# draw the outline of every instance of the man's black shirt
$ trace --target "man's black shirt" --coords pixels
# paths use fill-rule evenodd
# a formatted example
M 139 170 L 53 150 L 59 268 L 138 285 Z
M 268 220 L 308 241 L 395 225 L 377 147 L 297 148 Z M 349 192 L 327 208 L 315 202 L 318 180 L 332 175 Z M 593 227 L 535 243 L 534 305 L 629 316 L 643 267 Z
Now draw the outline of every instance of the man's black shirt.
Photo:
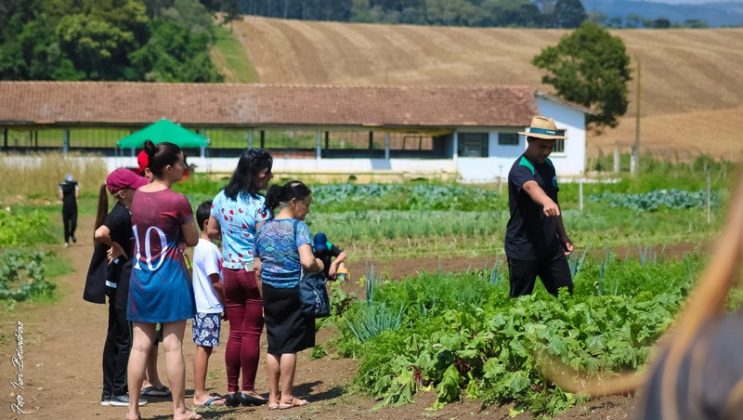
M 558 238 L 558 217 L 544 217 L 542 210 L 542 206 L 534 202 L 523 188 L 524 184 L 529 181 L 535 181 L 554 202 L 558 203 L 557 197 L 559 189 L 555 170 L 551 161 L 547 159 L 541 164 L 530 159 L 523 153 L 515 162 L 509 172 L 508 181 L 510 217 L 508 222 L 505 243 L 505 250 L 508 257 L 523 260 L 532 260 L 552 256 L 561 251 L 561 242 Z

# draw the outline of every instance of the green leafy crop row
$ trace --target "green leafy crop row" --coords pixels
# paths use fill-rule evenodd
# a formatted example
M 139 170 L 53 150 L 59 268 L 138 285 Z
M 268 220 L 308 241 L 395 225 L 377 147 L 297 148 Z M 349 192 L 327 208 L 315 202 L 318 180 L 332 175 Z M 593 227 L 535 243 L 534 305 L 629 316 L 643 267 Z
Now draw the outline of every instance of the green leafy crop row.
M 554 356 L 572 367 L 590 374 L 639 368 L 644 364 L 658 337 L 669 325 L 701 265 L 698 258 L 649 264 L 607 259 L 600 264 L 585 259 L 576 275 L 574 293 L 552 297 L 541 291 L 531 296 L 511 300 L 507 295 L 507 281 L 487 270 L 453 275 L 422 275 L 407 281 L 385 284 L 374 291 L 373 300 L 356 302 L 340 317 L 338 349 L 342 355 L 359 358 L 360 364 L 356 385 L 380 399 L 382 404 L 400 404 L 410 402 L 418 390 L 435 390 L 439 406 L 465 397 L 481 400 L 485 405 L 515 402 L 517 407 L 538 414 L 555 414 L 575 404 L 579 397 L 562 391 L 543 376 L 537 365 L 539 356 Z M 373 326 L 359 335 L 358 326 Z

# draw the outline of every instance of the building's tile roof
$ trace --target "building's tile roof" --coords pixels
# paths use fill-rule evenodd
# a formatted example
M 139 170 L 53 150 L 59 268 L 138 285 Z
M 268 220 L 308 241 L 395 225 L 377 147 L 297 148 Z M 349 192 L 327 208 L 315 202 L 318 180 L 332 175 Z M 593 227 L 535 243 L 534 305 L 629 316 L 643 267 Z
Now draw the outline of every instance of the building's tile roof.
M 21 82 L 1 81 L 0 86 L 0 125 L 21 124 L 88 125 L 143 125 L 164 117 L 187 125 L 252 127 L 287 126 L 399 127 L 526 126 L 537 112 L 534 88 L 523 86 L 437 87 L 366 87 L 236 84 L 148 83 L 124 82 L 53 82 L 37 81 Z

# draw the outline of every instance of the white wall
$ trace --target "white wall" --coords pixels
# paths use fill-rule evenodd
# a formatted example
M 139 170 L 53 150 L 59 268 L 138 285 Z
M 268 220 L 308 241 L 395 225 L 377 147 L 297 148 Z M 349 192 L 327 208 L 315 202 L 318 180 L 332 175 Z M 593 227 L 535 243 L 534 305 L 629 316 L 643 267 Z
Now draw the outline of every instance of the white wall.
M 457 169 L 455 162 L 449 159 L 390 159 L 389 162 L 382 159 L 367 159 L 363 158 L 349 159 L 286 159 L 278 158 L 274 160 L 273 173 L 289 172 L 296 173 L 343 173 L 350 174 L 363 172 L 380 171 L 405 172 L 427 174 L 445 172 L 454 173 Z M 238 158 L 204 158 L 188 157 L 188 164 L 196 164 L 196 172 L 202 172 L 231 173 L 237 166 Z M 105 160 L 110 171 L 119 167 L 137 167 L 136 158 L 128 157 L 106 157 Z
M 553 153 L 550 157 L 556 168 L 558 176 L 577 176 L 582 175 L 585 170 L 586 154 L 586 145 L 585 114 L 577 109 L 543 98 L 536 98 L 537 104 L 540 114 L 554 118 L 559 129 L 566 129 L 565 153 Z
M 506 132 L 520 131 L 513 128 L 501 129 L 490 127 L 468 127 L 457 132 L 489 132 L 489 157 L 481 158 L 459 157 L 455 159 L 398 159 L 394 158 L 389 160 L 361 158 L 349 159 L 284 159 L 278 158 L 274 160 L 274 172 L 313 173 L 345 173 L 349 174 L 375 171 L 404 172 L 429 174 L 445 172 L 449 173 L 458 172 L 461 180 L 465 182 L 496 182 L 500 179 L 505 179 L 514 161 L 527 148 L 524 136 L 519 136 L 519 144 L 514 146 L 498 145 L 498 136 L 499 130 Z M 584 173 L 586 152 L 585 127 L 585 115 L 579 110 L 548 99 L 537 98 L 538 113 L 555 119 L 559 129 L 566 129 L 565 153 L 552 153 L 550 158 L 554 162 L 559 176 L 577 177 Z M 204 158 L 188 157 L 189 163 L 197 164 L 197 172 L 209 172 L 228 173 L 233 171 L 239 158 Z M 136 167 L 136 159 L 132 157 L 105 158 L 110 170 L 121 166 Z
M 548 99 L 537 98 L 537 103 L 540 114 L 555 119 L 558 128 L 566 130 L 565 151 L 561 153 L 554 153 L 549 157 L 554 163 L 559 176 L 567 176 L 571 177 L 580 176 L 585 168 L 585 115 L 579 110 Z M 498 145 L 498 131 L 513 132 L 512 128 L 504 129 L 482 128 L 469 128 L 457 130 L 461 132 L 489 132 L 489 158 L 457 158 L 457 166 L 461 179 L 465 182 L 496 182 L 500 179 L 505 179 L 513 163 L 526 149 L 526 141 L 524 136 L 519 136 L 519 145 Z

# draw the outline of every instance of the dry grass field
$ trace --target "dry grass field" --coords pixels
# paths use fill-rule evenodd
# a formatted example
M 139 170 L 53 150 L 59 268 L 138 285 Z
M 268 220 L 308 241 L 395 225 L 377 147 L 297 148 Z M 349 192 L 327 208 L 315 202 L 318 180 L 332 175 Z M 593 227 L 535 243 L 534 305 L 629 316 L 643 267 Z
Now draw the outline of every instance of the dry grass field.
M 253 17 L 248 17 L 234 24 L 235 35 L 242 41 L 262 83 L 369 85 L 462 85 L 517 84 L 540 85 L 541 72 L 529 63 L 543 47 L 555 44 L 565 32 L 560 30 L 437 27 L 293 21 Z M 615 31 L 624 41 L 633 60 L 639 58 L 642 65 L 642 147 L 654 154 L 684 158 L 701 152 L 741 160 L 743 155 L 743 29 L 679 30 L 631 30 Z M 600 149 L 608 153 L 617 142 L 625 146 L 634 142 L 634 83 L 631 88 L 632 102 L 627 116 L 617 128 L 589 138 L 589 149 L 593 155 Z

